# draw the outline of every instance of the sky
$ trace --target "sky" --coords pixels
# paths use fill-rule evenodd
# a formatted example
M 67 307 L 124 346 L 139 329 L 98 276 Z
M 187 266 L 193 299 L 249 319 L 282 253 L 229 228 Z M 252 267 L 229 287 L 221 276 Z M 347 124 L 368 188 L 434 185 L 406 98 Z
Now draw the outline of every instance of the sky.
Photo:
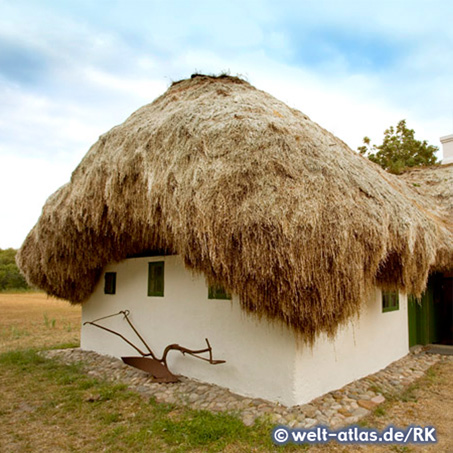
M 232 0 L 221 2 L 194 0 L 0 0 L 0 248 L 19 247 L 38 219 L 47 197 L 69 180 L 72 172 L 98 137 L 120 123 L 141 106 L 151 102 L 177 80 L 189 77 L 194 72 L 213 74 L 224 72 L 243 77 L 256 87 L 267 92 L 300 111 L 356 149 L 367 135 L 376 144 L 381 144 L 384 130 L 404 118 L 417 137 L 441 148 L 439 137 L 453 134 L 453 2 L 446 0 L 339 1 L 333 0 Z

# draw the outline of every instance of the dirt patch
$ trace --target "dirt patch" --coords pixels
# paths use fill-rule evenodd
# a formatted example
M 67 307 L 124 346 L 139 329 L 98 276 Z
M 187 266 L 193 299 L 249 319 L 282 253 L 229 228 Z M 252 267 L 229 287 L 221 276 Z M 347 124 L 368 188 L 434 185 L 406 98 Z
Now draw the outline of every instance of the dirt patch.
M 382 405 L 370 416 L 363 420 L 367 427 L 381 430 L 391 424 L 399 428 L 405 428 L 411 425 L 432 426 L 436 428 L 437 444 L 422 446 L 408 444 L 404 446 L 393 445 L 377 446 L 341 446 L 333 444 L 310 448 L 309 452 L 349 452 L 353 451 L 380 452 L 394 451 L 399 452 L 453 452 L 453 359 L 449 357 L 432 367 L 423 378 L 419 380 L 405 392 L 394 399 Z

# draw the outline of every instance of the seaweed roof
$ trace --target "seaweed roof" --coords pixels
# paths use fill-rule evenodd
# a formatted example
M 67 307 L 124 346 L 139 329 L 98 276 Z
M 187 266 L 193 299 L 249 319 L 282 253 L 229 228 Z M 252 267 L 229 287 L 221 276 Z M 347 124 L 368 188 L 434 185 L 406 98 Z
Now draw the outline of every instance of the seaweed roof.
M 238 296 L 243 309 L 269 319 L 279 319 L 303 335 L 310 343 L 320 331 L 333 335 L 339 325 L 360 312 L 361 305 L 376 285 L 420 295 L 431 271 L 453 268 L 452 231 L 445 219 L 445 211 L 434 211 L 412 183 L 410 175 L 400 178 L 385 172 L 303 114 L 239 78 L 198 76 L 174 83 L 167 92 L 101 137 L 91 148 L 73 173 L 70 181 L 49 198 L 39 220 L 26 239 L 18 255 L 18 263 L 29 282 L 58 297 L 78 303 L 89 298 L 106 264 L 157 249 L 180 254 L 188 268 L 205 274 L 209 281 L 220 283 Z M 451 185 L 447 197 L 451 206 Z

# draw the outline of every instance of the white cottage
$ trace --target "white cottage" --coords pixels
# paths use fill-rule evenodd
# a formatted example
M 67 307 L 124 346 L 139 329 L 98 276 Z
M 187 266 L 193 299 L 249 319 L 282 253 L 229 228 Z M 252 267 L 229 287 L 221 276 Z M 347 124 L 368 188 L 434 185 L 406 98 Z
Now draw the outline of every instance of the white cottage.
M 52 294 L 83 305 L 83 323 L 128 310 L 134 326 L 158 357 L 169 344 L 177 343 L 190 349 L 202 349 L 208 337 L 214 358 L 226 361 L 215 366 L 174 350 L 167 355 L 170 371 L 222 386 L 243 395 L 259 397 L 289 405 L 300 404 L 382 368 L 408 353 L 407 294 L 422 294 L 430 272 L 453 269 L 452 227 L 446 217 L 421 208 L 417 194 L 402 180 L 380 169 L 301 113 L 236 77 L 196 75 L 172 85 L 166 93 L 99 138 L 74 172 L 70 182 L 49 198 L 38 222 L 25 241 L 18 255 L 18 263 L 30 282 Z M 113 333 L 84 323 L 81 348 L 119 357 L 137 355 L 133 347 Z M 104 326 L 142 345 L 123 316 L 100 320 Z
M 129 310 L 133 324 L 158 356 L 169 343 L 176 343 L 194 349 L 204 348 L 207 336 L 213 349 L 214 358 L 226 360 L 225 364 L 213 366 L 177 352 L 169 353 L 169 367 L 172 372 L 225 387 L 238 394 L 276 401 L 288 406 L 305 403 L 318 396 L 378 370 L 408 353 L 407 298 L 401 292 L 397 306 L 390 310 L 384 308 L 381 291 L 376 288 L 364 304 L 360 319 L 353 319 L 340 328 L 333 339 L 322 333 L 312 346 L 304 343 L 303 338 L 280 321 L 274 322 L 248 315 L 242 310 L 237 296 L 233 295 L 230 299 L 211 295 L 205 278 L 186 269 L 180 255 L 133 258 L 106 267 L 104 277 L 100 280 L 93 293 L 83 305 L 83 323 L 124 310 Z M 118 357 L 138 355 L 127 343 L 107 332 L 88 324 L 82 327 L 81 348 Z M 103 321 L 103 325 L 125 335 L 142 349 L 142 345 L 121 316 Z M 163 290 L 161 294 L 149 295 L 150 275 L 150 263 L 162 265 Z M 113 292 L 109 280 L 114 276 L 117 286 Z

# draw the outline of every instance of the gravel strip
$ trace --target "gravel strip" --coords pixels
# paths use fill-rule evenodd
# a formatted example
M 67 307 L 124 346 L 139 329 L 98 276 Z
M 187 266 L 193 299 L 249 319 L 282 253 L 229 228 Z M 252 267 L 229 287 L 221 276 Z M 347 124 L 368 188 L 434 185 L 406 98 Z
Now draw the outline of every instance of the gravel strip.
M 87 374 L 93 377 L 126 384 L 130 389 L 139 393 L 146 397 L 154 397 L 157 402 L 171 403 L 214 412 L 226 411 L 239 414 L 245 424 L 251 426 L 259 416 L 268 416 L 273 423 L 294 427 L 309 428 L 318 424 L 323 424 L 335 428 L 355 423 L 386 400 L 385 396 L 401 393 L 406 387 L 424 375 L 425 371 L 444 357 L 438 354 L 427 354 L 420 348 L 376 373 L 351 383 L 340 389 L 328 393 L 304 405 L 288 407 L 261 399 L 243 397 L 218 386 L 201 382 L 184 377 L 180 377 L 180 382 L 165 384 L 153 382 L 149 374 L 126 365 L 119 359 L 76 348 L 44 351 L 43 356 L 50 358 L 55 358 L 67 364 L 81 361 Z

